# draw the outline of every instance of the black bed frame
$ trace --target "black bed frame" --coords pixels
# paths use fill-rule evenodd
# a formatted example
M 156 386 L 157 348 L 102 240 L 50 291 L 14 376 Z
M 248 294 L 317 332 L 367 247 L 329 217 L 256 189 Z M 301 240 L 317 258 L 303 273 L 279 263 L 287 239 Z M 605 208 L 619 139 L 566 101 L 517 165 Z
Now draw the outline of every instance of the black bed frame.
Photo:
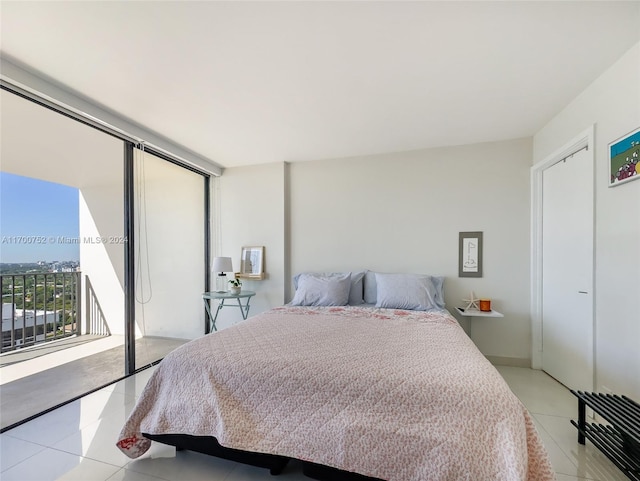
M 143 433 L 143 436 L 151 440 L 176 447 L 177 450 L 188 450 L 202 453 L 258 467 L 269 469 L 271 475 L 277 475 L 281 473 L 290 459 L 282 456 L 250 452 L 222 447 L 215 437 L 205 436 L 194 436 L 181 434 L 155 435 Z M 313 479 L 324 481 L 385 481 L 380 479 L 366 476 L 306 461 L 302 461 L 304 475 Z

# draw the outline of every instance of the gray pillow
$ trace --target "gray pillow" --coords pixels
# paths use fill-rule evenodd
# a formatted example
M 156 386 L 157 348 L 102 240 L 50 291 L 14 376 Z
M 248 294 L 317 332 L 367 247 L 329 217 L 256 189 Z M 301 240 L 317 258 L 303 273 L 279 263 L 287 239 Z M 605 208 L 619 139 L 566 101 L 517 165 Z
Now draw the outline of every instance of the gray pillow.
M 363 304 L 364 300 L 364 278 L 366 271 L 359 271 L 361 272 L 351 273 L 351 282 L 348 305 L 358 305 Z
M 351 284 L 351 273 L 344 274 L 315 275 L 307 274 L 300 274 L 297 279 L 297 288 L 293 299 L 290 305 L 297 306 L 342 306 L 348 303 Z
M 435 300 L 436 294 L 430 276 L 423 276 L 411 274 L 386 274 L 376 273 L 377 295 L 376 307 L 416 310 L 427 310 L 438 308 Z
M 446 308 L 445 307 L 444 292 L 444 276 L 430 276 L 435 292 L 435 302 L 437 306 L 442 309 Z
M 363 280 L 366 271 L 361 271 L 355 273 L 351 272 L 351 281 L 348 304 L 351 305 L 359 305 L 363 303 Z M 340 277 L 348 273 L 319 273 L 307 272 L 295 275 L 293 278 L 294 289 L 297 290 L 300 277 L 304 275 L 320 277 L 331 277 L 335 276 Z
M 366 271 L 364 278 L 364 302 L 368 304 L 375 304 L 377 299 L 376 273 L 372 271 Z
M 376 272 L 370 271 L 366 271 L 364 279 L 364 302 L 368 304 L 377 304 L 377 293 Z M 405 274 L 408 275 L 416 275 L 429 278 L 433 284 L 435 305 L 436 304 L 438 308 L 445 309 L 444 290 L 444 276 L 435 276 L 412 274 Z

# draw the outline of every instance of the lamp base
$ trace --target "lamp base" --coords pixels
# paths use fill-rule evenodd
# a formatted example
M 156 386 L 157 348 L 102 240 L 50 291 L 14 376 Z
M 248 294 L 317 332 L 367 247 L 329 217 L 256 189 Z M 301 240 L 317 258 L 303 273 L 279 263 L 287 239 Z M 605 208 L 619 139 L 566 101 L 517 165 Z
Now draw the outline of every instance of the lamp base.
M 216 276 L 216 292 L 219 293 L 227 292 L 227 279 L 226 274 L 222 273 L 221 273 Z

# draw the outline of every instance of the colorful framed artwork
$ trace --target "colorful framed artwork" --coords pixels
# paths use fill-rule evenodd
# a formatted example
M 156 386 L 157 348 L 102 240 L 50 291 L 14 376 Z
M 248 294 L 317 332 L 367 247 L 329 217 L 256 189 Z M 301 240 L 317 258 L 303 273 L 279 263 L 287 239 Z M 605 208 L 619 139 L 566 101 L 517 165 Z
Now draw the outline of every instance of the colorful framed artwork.
M 623 183 L 640 178 L 640 128 L 635 130 L 614 141 L 609 144 L 609 164 L 610 168 L 609 177 L 609 187 L 617 186 Z
M 483 264 L 482 260 L 483 248 L 483 232 L 459 232 L 459 277 L 482 277 L 482 270 Z

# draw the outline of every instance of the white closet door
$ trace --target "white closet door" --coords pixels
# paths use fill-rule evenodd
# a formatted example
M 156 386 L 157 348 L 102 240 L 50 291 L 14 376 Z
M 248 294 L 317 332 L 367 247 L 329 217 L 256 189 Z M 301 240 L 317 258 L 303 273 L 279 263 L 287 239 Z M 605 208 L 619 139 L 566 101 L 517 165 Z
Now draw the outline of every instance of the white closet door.
M 543 300 L 543 370 L 570 388 L 585 390 L 593 389 L 593 188 L 593 172 L 591 156 L 583 150 L 543 171 Z

